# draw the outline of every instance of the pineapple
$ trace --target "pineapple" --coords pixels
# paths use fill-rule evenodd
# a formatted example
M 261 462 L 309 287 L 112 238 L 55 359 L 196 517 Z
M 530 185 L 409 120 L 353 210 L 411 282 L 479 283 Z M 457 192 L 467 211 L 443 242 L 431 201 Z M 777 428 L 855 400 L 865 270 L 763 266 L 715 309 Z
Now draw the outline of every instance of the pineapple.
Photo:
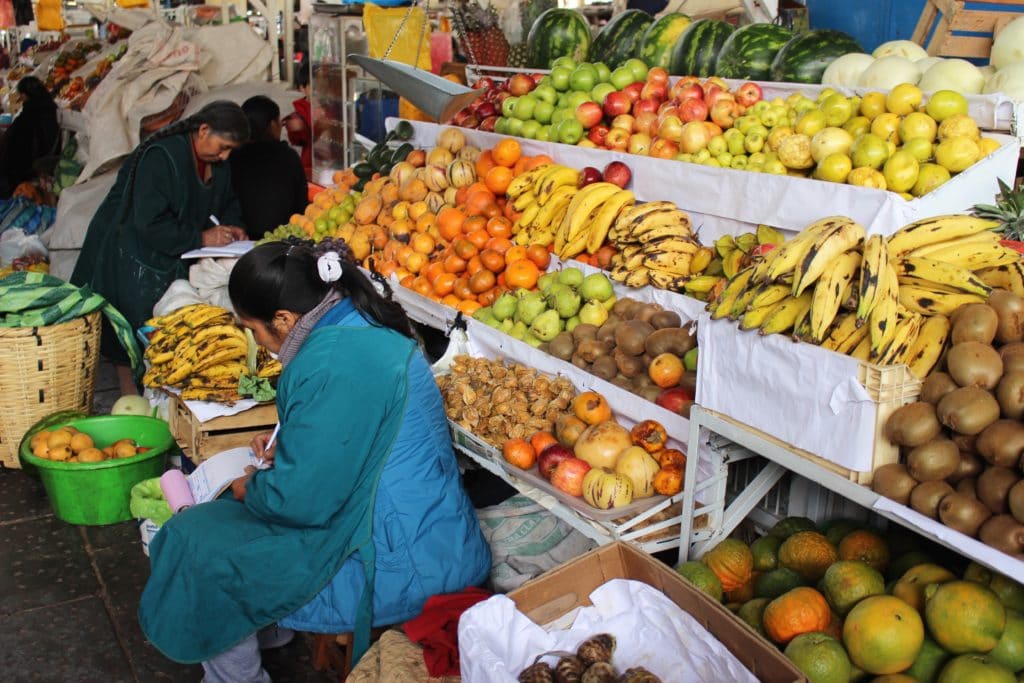
M 1000 225 L 995 230 L 1003 234 L 1004 239 L 1019 241 L 1024 241 L 1024 190 L 1015 191 L 1000 179 L 998 179 L 1000 194 L 997 198 L 996 205 L 978 204 L 972 207 L 972 214 L 979 217 L 999 221 Z
M 460 50 L 470 63 L 475 64 L 504 67 L 508 66 L 509 44 L 499 24 L 498 12 L 492 7 L 485 8 L 473 0 L 460 2 L 452 8 L 453 25 L 459 41 Z

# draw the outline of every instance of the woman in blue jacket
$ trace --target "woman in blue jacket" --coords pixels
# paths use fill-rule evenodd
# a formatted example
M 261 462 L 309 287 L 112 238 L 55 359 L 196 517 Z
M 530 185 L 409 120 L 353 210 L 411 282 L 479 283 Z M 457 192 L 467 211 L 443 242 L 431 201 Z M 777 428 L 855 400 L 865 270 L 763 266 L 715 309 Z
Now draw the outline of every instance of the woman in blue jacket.
M 280 431 L 273 449 L 266 450 L 266 436 L 253 442 L 255 452 L 273 463 L 270 469 L 249 472 L 232 485 L 233 496 L 190 508 L 170 520 L 151 542 L 152 572 L 140 602 L 139 618 L 146 636 L 169 658 L 182 662 L 203 661 L 206 683 L 270 681 L 260 662 L 256 632 L 277 622 L 286 627 L 325 633 L 355 632 L 355 660 L 368 645 L 370 627 L 398 623 L 417 615 L 428 597 L 482 583 L 489 573 L 490 556 L 473 508 L 461 485 L 440 395 L 401 306 L 380 296 L 357 267 L 343 242 L 294 247 L 280 242 L 258 246 L 236 263 L 228 289 L 241 322 L 286 365 L 276 394 Z

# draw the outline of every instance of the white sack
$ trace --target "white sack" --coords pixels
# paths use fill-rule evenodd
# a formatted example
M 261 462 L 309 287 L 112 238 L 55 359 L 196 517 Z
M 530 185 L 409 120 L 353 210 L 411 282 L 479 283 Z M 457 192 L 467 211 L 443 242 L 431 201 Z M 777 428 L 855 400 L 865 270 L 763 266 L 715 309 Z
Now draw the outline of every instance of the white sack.
M 260 38 L 244 21 L 225 25 L 198 27 L 186 30 L 185 38 L 199 49 L 199 74 L 210 89 L 232 84 L 263 80 L 273 58 L 273 51 L 269 43 Z

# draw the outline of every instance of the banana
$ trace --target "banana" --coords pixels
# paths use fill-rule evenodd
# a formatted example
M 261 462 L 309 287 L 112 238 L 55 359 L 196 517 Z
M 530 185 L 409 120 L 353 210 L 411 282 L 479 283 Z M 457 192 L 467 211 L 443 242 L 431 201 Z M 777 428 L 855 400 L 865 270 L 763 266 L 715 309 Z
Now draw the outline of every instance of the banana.
M 150 354 L 148 348 L 146 356 L 153 366 L 164 364 L 172 361 L 175 355 L 174 351 L 168 351 Z
M 143 384 L 148 387 L 158 387 L 164 385 L 163 370 L 155 366 L 151 366 L 144 374 L 143 379 Z
M 628 190 L 619 190 L 608 198 L 601 206 L 591 224 L 587 246 L 587 252 L 593 254 L 601 247 L 617 218 L 624 209 L 634 203 L 635 199 L 634 193 Z
M 857 328 L 855 315 L 851 314 L 845 314 L 835 319 L 836 320 L 828 331 L 828 335 L 820 342 L 820 347 L 830 350 L 836 350 L 839 346 L 853 335 Z M 812 304 L 812 316 L 813 314 L 813 302 Z
M 933 315 L 924 319 L 917 337 L 901 360 L 907 364 L 914 375 L 923 380 L 931 371 L 940 358 L 945 346 L 951 327 L 949 319 L 942 315 Z
M 891 343 L 896 333 L 897 319 L 898 293 L 899 287 L 894 269 L 889 265 L 879 285 L 881 296 L 869 315 L 870 358 L 876 358 L 880 356 L 882 351 Z
M 686 280 L 686 276 L 678 276 L 669 271 L 655 270 L 651 269 L 649 274 L 650 284 L 658 288 L 673 291 L 677 291 L 681 290 Z
M 691 271 L 695 273 L 703 272 L 710 264 L 714 257 L 714 251 L 707 247 L 701 247 L 694 255 L 691 261 Z
M 849 221 L 849 218 L 833 216 L 821 219 L 807 227 L 791 240 L 777 247 L 768 253 L 772 255 L 771 262 L 766 272 L 767 279 L 774 281 L 791 272 L 803 261 L 806 254 L 817 240 L 823 233 L 830 232 L 839 226 L 842 221 Z
M 199 378 L 206 380 L 214 380 L 228 378 L 237 381 L 240 375 L 247 369 L 244 363 L 225 363 L 210 367 L 196 374 L 193 379 Z
M 734 301 L 731 311 L 729 313 L 729 317 L 734 320 L 738 320 L 747 310 L 750 303 L 757 294 L 761 290 L 760 286 L 751 285 L 750 287 L 738 295 Z
M 684 287 L 685 292 L 689 294 L 705 294 L 710 292 L 722 278 L 717 276 L 700 275 L 702 276 L 691 277 L 685 284 Z
M 585 233 L 591 224 L 591 213 L 607 200 L 620 191 L 619 187 L 611 183 L 603 182 L 589 184 L 577 192 L 569 205 L 566 216 L 563 222 L 563 227 L 568 221 L 568 228 L 566 234 L 566 241 L 575 241 L 580 235 Z
M 871 312 L 877 304 L 879 297 L 885 295 L 885 290 L 880 287 L 889 267 L 890 254 L 886 239 L 880 235 L 871 235 L 865 240 L 861 265 L 858 293 L 858 302 L 856 314 L 859 325 L 866 322 Z
M 805 341 L 809 339 L 810 335 L 810 327 L 811 323 L 810 316 L 810 307 L 801 311 L 798 315 L 794 323 L 792 334 L 793 338 L 798 341 Z
M 652 201 L 636 204 L 625 211 L 620 216 L 616 223 L 624 226 L 629 224 L 634 220 L 641 217 L 649 212 L 670 209 L 677 209 L 676 205 L 670 201 Z
M 587 242 L 589 236 L 586 232 L 582 233 L 572 241 L 565 244 L 561 251 L 556 252 L 561 259 L 569 259 L 585 251 Z
M 836 229 L 827 232 L 817 240 L 794 271 L 793 294 L 799 296 L 808 287 L 819 279 L 833 260 L 840 255 L 861 243 L 865 236 L 865 230 L 863 226 L 847 218 Z
M 527 192 L 520 195 L 513 200 L 512 201 L 512 206 L 516 211 L 525 212 L 530 205 L 537 204 L 539 205 L 538 197 L 531 192 Z
M 228 325 L 223 324 L 204 327 L 192 335 L 190 340 L 193 345 L 198 344 L 211 337 L 236 337 L 244 341 L 244 335 L 241 329 L 233 324 Z
M 541 206 L 535 202 L 533 202 L 523 209 L 522 214 L 517 220 L 513 227 L 513 232 L 518 234 L 522 231 L 527 230 L 534 225 L 536 219 L 541 210 Z
M 1014 250 L 997 243 L 977 243 L 955 244 L 932 252 L 927 255 L 929 259 L 942 262 L 970 270 L 977 270 L 1016 263 L 1020 260 L 1021 255 Z
M 945 262 L 922 257 L 907 257 L 894 262 L 897 274 L 916 278 L 971 293 L 987 296 L 992 289 L 969 270 L 961 268 Z
M 687 212 L 677 209 L 650 212 L 634 220 L 631 224 L 631 233 L 633 237 L 643 242 L 646 235 L 664 227 L 676 227 L 676 235 L 682 237 L 689 237 L 692 233 L 690 220 Z
M 964 293 L 963 290 L 937 282 L 908 276 L 899 276 L 898 281 L 901 286 L 911 286 L 931 290 L 937 293 L 947 293 L 951 294 Z
M 646 246 L 664 239 L 671 239 L 692 240 L 689 223 L 680 221 L 677 219 L 670 219 L 665 224 L 650 229 L 639 235 L 635 238 L 640 244 Z M 737 256 L 744 259 L 744 254 L 741 251 Z M 736 251 L 727 258 L 728 260 L 733 258 Z
M 217 365 L 235 361 L 244 360 L 246 352 L 244 348 L 240 350 L 235 347 L 220 349 L 217 353 L 210 355 L 195 362 L 193 366 L 192 372 L 201 373 L 208 368 L 211 368 Z
M 889 251 L 895 258 L 919 248 L 929 245 L 971 235 L 996 228 L 997 222 L 963 214 L 957 214 L 933 217 L 913 222 L 901 228 L 888 239 Z
M 898 364 L 916 339 L 919 333 L 923 317 L 917 314 L 911 314 L 911 316 L 899 320 L 893 338 L 887 347 L 882 350 L 875 362 L 882 365 Z
M 189 387 L 182 390 L 181 397 L 184 400 L 213 401 L 214 402 L 229 403 L 241 400 L 242 397 L 238 394 L 236 389 L 229 389 L 198 387 Z
M 257 376 L 263 378 L 268 378 L 280 375 L 284 368 L 278 359 L 270 359 L 260 366 L 257 373 Z
M 642 267 L 629 272 L 623 282 L 628 286 L 637 288 L 647 286 L 650 281 L 650 271 L 647 269 Z
M 931 289 L 909 285 L 901 285 L 899 289 L 899 302 L 909 310 L 927 316 L 933 316 L 938 314 L 949 316 L 961 306 L 972 303 L 985 303 L 985 298 L 975 294 L 942 292 Z
M 184 361 L 193 361 L 199 358 L 204 358 L 215 352 L 225 348 L 246 348 L 246 342 L 244 337 L 226 336 L 221 336 L 206 339 L 200 343 L 195 345 L 191 345 L 184 349 L 179 349 L 178 356 Z
M 748 310 L 743 315 L 740 320 L 740 328 L 744 330 L 751 330 L 760 328 L 765 322 L 770 315 L 782 305 L 782 300 L 774 303 Z
M 784 333 L 794 328 L 796 323 L 811 305 L 811 293 L 806 292 L 799 297 L 794 297 L 790 294 L 783 300 L 779 304 L 761 324 L 759 335 Z
M 570 186 L 575 189 L 579 182 L 579 173 L 576 169 L 567 167 L 560 167 L 553 172 L 542 176 L 541 186 L 539 192 L 535 183 L 535 191 L 537 195 L 537 199 L 540 204 L 546 204 L 556 189 L 565 186 Z
M 858 288 L 859 290 L 859 272 L 847 285 L 841 298 L 841 308 L 848 311 L 855 312 L 857 308 L 859 299 Z
M 143 325 L 159 328 L 169 327 L 181 321 L 184 316 L 194 313 L 200 309 L 210 306 L 207 304 L 198 303 L 184 306 L 166 315 L 153 317 L 146 321 Z
M 533 177 L 529 192 L 536 197 L 540 196 L 543 186 L 543 184 L 547 177 L 558 172 L 568 167 L 561 164 L 551 164 L 543 169 L 542 171 Z
M 864 337 L 849 353 L 851 357 L 864 362 L 869 362 L 871 338 L 867 333 Z
M 533 222 L 533 227 L 546 229 L 550 226 L 555 227 L 558 225 L 553 223 L 553 217 L 563 209 L 569 206 L 573 197 L 576 192 L 575 188 L 567 186 L 562 186 L 555 191 L 549 201 L 540 208 L 538 213 Z
M 848 288 L 850 288 L 860 266 L 861 254 L 854 249 L 842 254 L 834 259 L 829 269 L 814 287 L 811 309 L 811 323 L 812 339 L 819 343 L 824 339 L 827 331 L 836 317 Z
M 778 303 L 785 299 L 790 293 L 790 287 L 783 285 L 769 285 L 761 289 L 748 305 L 748 310 Z
M 719 296 L 716 300 L 712 314 L 712 319 L 720 319 L 729 315 L 739 295 L 744 291 L 751 279 L 753 268 L 747 268 L 736 275 L 733 279 L 729 280 Z
M 188 361 L 184 361 L 173 367 L 164 377 L 164 384 L 171 386 L 178 384 L 184 380 L 193 371 L 193 364 Z
M 987 230 L 976 234 L 957 238 L 951 240 L 939 242 L 918 248 L 906 253 L 906 256 L 924 257 L 935 251 L 957 244 L 961 245 L 972 244 L 996 243 L 1000 241 L 1001 234 L 990 230 Z
M 983 282 L 991 287 L 1005 289 L 1019 296 L 1024 296 L 1024 267 L 1020 262 L 1012 264 L 1004 265 L 978 271 L 974 274 Z
M 210 306 L 190 313 L 182 317 L 182 321 L 188 327 L 192 329 L 196 329 L 203 326 L 231 322 L 231 315 L 226 309 Z
M 506 190 L 506 195 L 510 198 L 514 199 L 527 192 L 530 192 L 537 177 L 551 169 L 551 164 L 545 164 L 518 175 L 513 178 Z
M 669 237 L 643 245 L 642 251 L 646 254 L 652 254 L 662 252 L 669 252 L 685 254 L 692 258 L 699 251 L 700 247 L 695 243 L 687 238 Z
M 689 272 L 690 255 L 677 252 L 657 252 L 652 254 L 645 254 L 643 261 L 643 265 L 649 269 L 662 271 L 673 274 L 677 276 L 688 276 Z

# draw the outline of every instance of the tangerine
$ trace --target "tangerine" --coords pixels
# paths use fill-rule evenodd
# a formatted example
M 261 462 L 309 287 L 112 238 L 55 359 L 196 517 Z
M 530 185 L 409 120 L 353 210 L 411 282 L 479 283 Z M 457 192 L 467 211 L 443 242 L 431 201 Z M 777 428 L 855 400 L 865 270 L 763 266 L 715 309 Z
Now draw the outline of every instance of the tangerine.
M 437 214 L 436 219 L 437 225 L 441 235 L 445 240 L 452 241 L 462 234 L 462 226 L 466 216 L 463 212 L 458 209 L 451 207 L 445 207 Z
M 530 289 L 534 288 L 541 274 L 536 265 L 530 260 L 524 258 L 507 264 L 505 270 L 502 274 L 506 285 L 512 288 L 523 288 Z
M 521 469 L 529 469 L 536 463 L 536 452 L 529 442 L 520 438 L 507 440 L 503 445 L 502 450 L 503 456 L 507 462 Z
M 479 254 L 476 254 L 467 261 L 466 273 L 471 277 L 484 268 Z
M 499 293 L 498 287 L 496 287 L 481 293 L 477 295 L 477 301 L 484 306 L 489 306 L 494 303 Z
M 494 249 L 486 248 L 480 254 L 481 262 L 485 268 L 494 273 L 498 273 L 504 269 L 505 265 L 505 257 Z
M 990 588 L 974 582 L 960 580 L 929 586 L 925 591 L 926 599 L 924 613 L 929 631 L 937 643 L 948 651 L 957 654 L 972 652 L 988 652 L 995 648 L 1004 631 L 1006 623 L 1006 611 L 996 595 Z
M 412 283 L 412 289 L 419 294 L 425 296 L 429 296 L 433 295 L 433 288 L 430 282 L 424 276 L 416 276 Z
M 483 306 L 480 303 L 474 299 L 467 299 L 461 301 L 456 308 L 466 316 L 471 316 Z
M 825 631 L 831 620 L 831 614 L 827 601 L 817 590 L 807 587 L 797 587 L 776 598 L 766 606 L 763 615 L 763 625 L 768 636 L 775 642 L 783 645 L 789 643 L 795 636 L 805 633 Z
M 875 595 L 866 598 L 856 604 L 847 617 L 843 629 L 843 640 L 853 664 L 863 670 L 876 675 L 899 673 L 909 668 L 918 656 L 924 641 L 924 626 L 918 612 L 898 598 L 886 595 Z
M 449 273 L 460 273 L 464 272 L 467 266 L 467 262 L 456 254 L 454 253 L 449 253 L 443 260 L 445 271 Z
M 441 261 L 432 261 L 425 270 L 423 274 L 432 285 L 434 281 L 437 277 L 445 272 L 443 264 Z
M 461 301 L 455 294 L 451 293 L 446 295 L 440 299 L 441 303 L 452 308 L 457 308 Z
M 496 285 L 496 277 L 490 270 L 482 269 L 471 276 L 469 283 L 469 288 L 475 295 L 491 289 Z
M 814 531 L 801 531 L 787 538 L 779 548 L 779 566 L 791 569 L 799 573 L 806 581 L 817 581 L 823 577 L 828 567 L 838 559 L 837 551 L 824 535 Z
M 516 140 L 509 138 L 505 138 L 496 144 L 491 153 L 493 160 L 496 164 L 510 168 L 518 161 L 522 154 L 521 146 Z
M 433 252 L 436 246 L 434 239 L 427 234 L 423 233 L 419 233 L 412 236 L 410 240 L 410 245 L 415 252 L 428 255 Z
M 461 276 L 455 281 L 452 293 L 461 300 L 472 299 L 476 299 L 476 294 L 470 289 L 469 282 L 469 278 L 465 276 Z
M 475 169 L 478 177 L 485 177 L 488 171 L 496 165 L 490 150 L 484 150 L 479 155 L 475 163 Z
M 486 244 L 490 237 L 487 231 L 482 229 L 476 229 L 471 232 L 467 232 L 466 239 L 472 243 L 478 250 L 484 250 Z
M 474 216 L 470 215 L 463 223 L 463 231 L 467 234 L 483 230 L 486 233 L 485 229 L 487 220 L 484 216 Z
M 433 292 L 439 296 L 444 296 L 451 293 L 457 278 L 456 274 L 449 272 L 445 272 L 435 277 L 432 288 Z
M 425 268 L 429 260 L 426 254 L 414 251 L 408 256 L 404 265 L 408 271 L 415 274 L 418 273 Z
M 550 263 L 550 252 L 544 246 L 537 244 L 532 244 L 527 247 L 526 257 L 534 262 L 541 271 L 546 271 Z
M 825 573 L 821 585 L 822 590 L 832 608 L 840 615 L 846 615 L 860 600 L 873 595 L 879 595 L 885 593 L 885 582 L 883 576 L 876 570 L 860 560 L 840 560 L 829 567 Z
M 415 281 L 417 276 L 409 274 L 399 279 L 400 285 L 410 289 L 414 289 Z
M 465 239 L 458 239 L 453 242 L 453 249 L 456 255 L 467 261 L 478 253 L 477 247 L 471 242 Z
M 513 177 L 513 172 L 508 168 L 501 166 L 496 166 L 488 171 L 483 177 L 485 184 L 490 191 L 497 195 L 505 193 Z
M 492 237 L 500 237 L 511 238 L 513 223 L 507 218 L 501 215 L 490 217 L 486 223 L 486 229 L 488 234 Z
M 494 250 L 503 256 L 513 245 L 510 239 L 501 237 L 493 237 L 485 244 L 485 248 Z
M 476 192 L 468 195 L 464 204 L 465 210 L 468 215 L 476 216 L 491 217 L 486 214 L 493 212 L 492 207 L 498 208 L 494 201 L 494 197 L 488 192 Z
M 517 261 L 522 260 L 527 258 L 527 247 L 520 245 L 515 245 L 507 250 L 504 255 L 507 264 Z
M 718 577 L 724 591 L 729 592 L 734 591 L 743 586 L 750 581 L 753 568 L 753 558 L 750 548 L 744 543 L 737 539 L 730 538 L 722 541 L 703 556 L 702 560 Z

